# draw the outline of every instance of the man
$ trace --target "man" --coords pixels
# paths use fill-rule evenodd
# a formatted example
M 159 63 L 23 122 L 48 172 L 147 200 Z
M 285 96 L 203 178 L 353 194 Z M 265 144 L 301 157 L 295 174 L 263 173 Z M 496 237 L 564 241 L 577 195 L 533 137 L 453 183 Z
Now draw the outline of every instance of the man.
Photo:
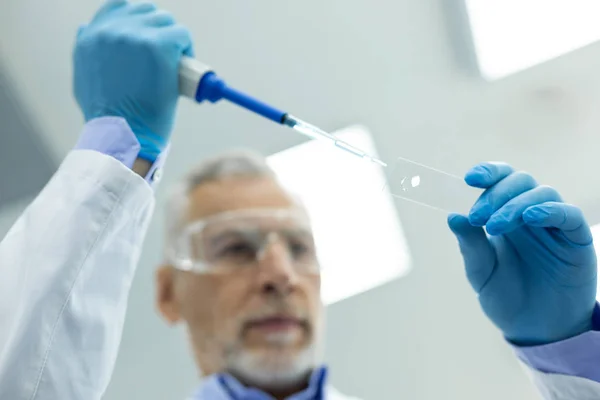
M 86 121 L 80 140 L 46 187 L 27 209 L 0 244 L 0 400 L 100 399 L 106 389 L 117 353 L 130 285 L 154 202 L 151 187 L 166 156 L 178 98 L 177 71 L 180 56 L 193 54 L 189 33 L 168 14 L 150 5 L 111 1 L 79 32 L 74 57 L 74 92 Z M 157 302 L 167 322 L 186 322 L 198 365 L 206 376 L 193 399 L 347 399 L 326 384 L 326 370 L 318 361 L 322 308 L 319 299 L 319 271 L 308 218 L 300 203 L 282 189 L 261 159 L 244 154 L 213 159 L 191 175 L 173 200 L 173 223 L 169 230 L 167 263 L 157 272 Z M 590 230 L 579 209 L 564 203 L 552 188 L 539 186 L 531 176 L 501 163 L 486 163 L 473 168 L 465 177 L 468 185 L 486 189 L 468 216 L 450 215 L 449 224 L 459 241 L 468 277 L 487 316 L 516 350 L 546 400 L 600 399 L 599 334 L 599 309 L 595 302 L 596 262 Z
M 205 375 L 213 375 L 199 391 L 199 398 L 216 398 L 224 390 L 238 391 L 241 387 L 232 377 L 214 375 L 227 370 L 241 382 L 263 389 L 277 398 L 285 398 L 304 389 L 308 381 L 312 381 L 314 395 L 325 378 L 325 370 L 318 366 L 318 346 L 322 329 L 322 308 L 320 300 L 320 278 L 314 243 L 307 214 L 299 202 L 279 185 L 274 174 L 260 156 L 243 152 L 228 154 L 208 161 L 192 173 L 171 199 L 167 251 L 169 262 L 157 272 L 157 301 L 159 310 L 168 322 L 173 323 L 184 320 L 187 325 L 198 365 Z

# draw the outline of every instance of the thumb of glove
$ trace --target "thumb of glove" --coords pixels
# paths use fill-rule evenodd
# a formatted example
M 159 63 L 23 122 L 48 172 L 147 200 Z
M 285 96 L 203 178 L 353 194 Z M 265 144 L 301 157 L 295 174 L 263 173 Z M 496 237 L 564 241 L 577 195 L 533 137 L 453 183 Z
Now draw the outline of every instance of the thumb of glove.
M 495 252 L 485 232 L 482 227 L 476 227 L 471 225 L 467 217 L 459 214 L 452 214 L 448 216 L 448 223 L 449 227 L 456 237 L 458 241 L 461 253 L 463 257 L 467 277 L 474 290 L 479 293 L 487 282 L 493 271 L 496 260 Z

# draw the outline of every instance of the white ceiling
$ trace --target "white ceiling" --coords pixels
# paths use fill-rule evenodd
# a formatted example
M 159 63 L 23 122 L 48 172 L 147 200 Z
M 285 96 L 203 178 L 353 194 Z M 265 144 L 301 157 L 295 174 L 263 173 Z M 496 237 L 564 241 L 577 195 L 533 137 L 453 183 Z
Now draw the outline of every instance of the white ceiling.
M 600 39 L 600 26 L 596 23 L 600 13 L 600 4 L 595 0 L 572 0 L 568 2 L 555 2 L 543 0 L 505 0 L 500 2 L 492 0 L 466 0 L 467 7 L 474 44 L 478 54 L 478 59 L 482 74 L 491 80 L 501 78 L 530 67 L 545 62 L 563 54 L 596 42 Z
M 599 48 L 597 44 L 491 85 L 467 73 L 455 55 L 452 36 L 440 1 L 400 1 L 377 4 L 364 0 L 350 2 L 342 0 L 275 3 L 262 0 L 250 2 L 177 0 L 161 2 L 194 32 L 197 56 L 217 69 L 230 83 L 331 130 L 359 122 L 371 129 L 382 157 L 388 160 L 400 155 L 460 174 L 473 163 L 485 159 L 504 159 L 532 171 L 546 181 L 559 186 L 569 197 L 583 203 L 597 199 L 600 189 L 584 187 L 579 182 L 594 181 L 599 121 L 595 109 L 600 105 Z M 0 16 L 0 48 L 20 88 L 46 131 L 47 139 L 57 157 L 62 157 L 75 142 L 82 121 L 71 94 L 71 51 L 75 29 L 91 16 L 101 1 L 74 1 L 9 0 Z M 253 146 L 268 153 L 304 140 L 293 133 L 227 104 L 197 106 L 184 101 L 178 119 L 167 181 L 205 155 L 232 146 Z

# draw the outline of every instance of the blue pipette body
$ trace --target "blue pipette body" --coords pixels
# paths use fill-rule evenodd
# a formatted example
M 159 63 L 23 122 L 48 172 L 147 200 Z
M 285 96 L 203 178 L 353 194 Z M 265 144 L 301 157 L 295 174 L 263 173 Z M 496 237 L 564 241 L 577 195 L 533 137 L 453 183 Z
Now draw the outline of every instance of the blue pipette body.
M 246 109 L 280 124 L 284 124 L 287 113 L 269 105 L 259 100 L 240 91 L 230 87 L 219 77 L 214 72 L 210 71 L 205 74 L 199 82 L 195 97 L 196 101 L 201 102 L 207 100 L 214 103 L 222 99 L 225 99 Z

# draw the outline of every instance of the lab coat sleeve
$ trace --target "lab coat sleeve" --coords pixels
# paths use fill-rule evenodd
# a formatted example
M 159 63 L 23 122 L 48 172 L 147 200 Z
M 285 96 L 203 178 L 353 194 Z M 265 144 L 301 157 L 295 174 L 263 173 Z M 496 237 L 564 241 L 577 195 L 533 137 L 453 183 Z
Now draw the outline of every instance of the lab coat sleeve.
M 21 400 L 99 400 L 107 386 L 115 363 L 123 326 L 129 290 L 154 205 L 153 192 L 147 182 L 113 157 L 93 150 L 74 150 L 66 158 L 57 172 L 38 196 L 29 206 L 0 243 L 0 399 Z
M 576 376 L 544 372 L 534 369 L 523 363 L 522 365 L 532 380 L 544 400 L 596 400 L 600 399 L 600 383 L 589 379 Z
M 596 304 L 592 318 L 593 330 L 565 340 L 549 344 L 534 346 L 513 346 L 515 353 L 528 371 L 545 399 L 551 400 L 566 399 L 600 399 L 600 305 Z

